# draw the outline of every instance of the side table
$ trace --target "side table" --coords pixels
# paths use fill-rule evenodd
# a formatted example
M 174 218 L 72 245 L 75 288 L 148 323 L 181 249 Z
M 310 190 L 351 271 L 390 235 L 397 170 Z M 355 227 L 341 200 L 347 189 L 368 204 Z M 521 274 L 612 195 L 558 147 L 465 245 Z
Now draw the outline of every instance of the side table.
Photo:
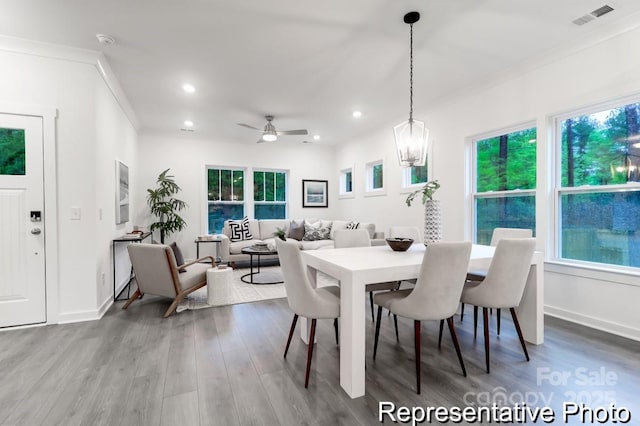
M 196 238 L 194 242 L 195 242 L 196 246 L 196 258 L 199 259 L 200 257 L 199 250 L 200 252 L 200 244 L 203 243 L 214 243 L 216 244 L 215 251 L 216 249 L 215 263 L 219 264 L 220 263 L 222 262 L 220 255 L 219 256 L 220 250 L 220 245 L 222 241 L 222 239 L 218 237 L 214 239 L 204 240 Z
M 211 268 L 207 270 L 207 300 L 209 305 L 217 305 L 229 302 L 232 295 L 232 277 L 233 269 L 229 267 L 224 269 L 216 268 Z

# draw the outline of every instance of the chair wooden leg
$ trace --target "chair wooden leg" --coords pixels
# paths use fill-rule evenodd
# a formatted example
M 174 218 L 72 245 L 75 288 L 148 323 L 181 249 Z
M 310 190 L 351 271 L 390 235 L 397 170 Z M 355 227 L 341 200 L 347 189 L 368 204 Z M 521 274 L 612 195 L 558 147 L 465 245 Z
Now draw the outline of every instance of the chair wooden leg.
M 414 333 L 415 355 L 416 377 L 417 390 L 417 394 L 421 394 L 421 349 L 420 335 L 421 333 L 421 322 L 418 320 L 414 320 Z
M 373 291 L 369 292 L 370 303 L 370 307 L 372 316 L 372 322 L 373 320 L 375 324 L 374 310 L 373 295 Z
M 165 313 L 163 317 L 168 318 L 176 309 L 179 303 L 183 300 L 187 293 L 182 293 L 176 296 L 176 297 Z
M 501 323 L 501 309 L 499 308 L 496 309 L 497 323 L 497 335 L 500 335 Z
M 478 338 L 477 337 L 477 322 L 478 322 L 477 318 L 478 314 L 478 307 L 476 306 L 474 306 L 474 339 Z
M 336 342 L 336 345 L 339 345 L 339 339 L 338 322 L 338 318 L 335 318 L 334 321 L 334 326 Z
M 462 357 L 458 339 L 457 336 L 454 325 L 453 317 L 447 318 L 448 327 L 455 347 L 458 358 L 464 377 L 468 376 L 467 375 L 465 365 Z M 441 328 L 442 326 L 442 320 L 441 322 Z
M 307 361 L 305 379 L 305 388 L 309 387 L 308 386 L 310 372 L 310 368 L 312 359 L 315 337 L 316 323 L 317 319 L 312 319 L 311 325 L 310 336 L 308 347 Z
M 377 347 L 378 343 L 380 326 L 382 312 L 382 308 L 383 307 L 379 306 L 377 312 L 377 319 L 375 327 L 374 346 L 373 356 L 373 360 L 375 360 L 377 351 Z
M 397 316 L 398 315 L 394 314 L 394 322 L 396 337 L 397 341 L 399 342 L 398 324 L 397 320 Z
M 460 320 L 462 323 L 464 316 L 464 312 L 465 304 L 463 303 L 461 303 L 460 312 Z
M 510 308 L 511 315 L 521 344 L 527 361 L 531 361 L 530 360 L 522 332 L 518 319 L 515 309 L 516 308 Z
M 489 327 L 488 308 L 483 307 L 483 317 L 484 339 L 485 353 L 486 369 L 487 373 L 490 373 L 490 354 L 489 331 Z
M 439 329 L 438 347 L 440 350 L 441 346 L 441 342 L 443 333 L 444 320 L 440 320 Z
M 285 349 L 284 356 L 284 358 L 286 358 L 292 337 L 294 333 L 297 324 L 298 316 L 297 314 L 294 314 L 293 320 L 290 329 L 290 331 Z
M 123 306 L 122 309 L 126 310 L 131 303 L 132 303 L 140 297 L 141 297 L 141 293 L 139 289 L 136 289 L 136 290 L 134 293 Z

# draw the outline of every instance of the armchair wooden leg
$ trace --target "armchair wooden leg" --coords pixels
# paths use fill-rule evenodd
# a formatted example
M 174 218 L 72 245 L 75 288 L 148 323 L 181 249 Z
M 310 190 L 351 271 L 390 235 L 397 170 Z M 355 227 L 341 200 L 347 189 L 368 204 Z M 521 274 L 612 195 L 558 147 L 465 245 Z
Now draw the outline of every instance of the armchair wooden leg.
M 308 386 L 310 372 L 310 368 L 312 359 L 315 337 L 316 323 L 317 320 L 314 318 L 311 323 L 310 337 L 308 347 L 307 361 L 305 379 L 305 388 L 309 387 Z
M 414 334 L 415 358 L 416 374 L 417 394 L 421 394 L 421 361 L 420 363 L 421 355 L 421 344 L 420 340 L 421 328 L 421 322 L 418 320 L 414 320 Z
M 335 336 L 336 340 L 336 345 L 339 345 L 339 339 L 338 322 L 338 318 L 335 318 L 334 321 Z
M 165 313 L 163 317 L 168 318 L 176 309 L 179 303 L 184 299 L 185 295 L 186 294 L 181 294 L 177 296 L 176 297 Z
M 518 319 L 515 309 L 516 308 L 510 308 L 511 315 L 521 344 L 527 361 L 531 361 L 530 360 L 522 332 Z
M 382 308 L 383 307 L 379 306 L 377 312 L 377 319 L 375 329 L 374 343 L 373 360 L 377 359 L 376 358 L 377 348 L 378 343 L 380 326 L 382 312 Z
M 126 310 L 130 304 L 140 297 L 141 297 L 141 293 L 139 289 L 136 289 L 136 291 L 134 293 L 128 300 L 121 309 Z
M 468 376 L 467 375 L 465 365 L 462 357 L 458 339 L 457 336 L 454 325 L 453 317 L 447 318 L 447 322 L 450 332 L 458 358 L 464 377 Z M 442 321 L 441 324 L 442 326 Z
M 483 307 L 483 317 L 484 339 L 485 353 L 486 369 L 487 373 L 490 373 L 490 353 L 489 332 L 488 309 L 489 308 Z
M 286 358 L 292 337 L 294 333 L 298 318 L 298 314 L 294 314 L 293 320 L 291 326 L 290 331 L 285 349 L 284 356 L 284 358 Z

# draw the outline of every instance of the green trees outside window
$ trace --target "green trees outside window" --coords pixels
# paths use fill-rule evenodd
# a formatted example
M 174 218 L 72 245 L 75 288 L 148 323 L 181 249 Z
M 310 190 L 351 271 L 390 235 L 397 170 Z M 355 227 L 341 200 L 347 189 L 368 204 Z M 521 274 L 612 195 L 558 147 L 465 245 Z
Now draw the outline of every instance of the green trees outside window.
M 26 175 L 25 130 L 23 129 L 0 128 L 0 175 Z
M 476 173 L 474 198 L 475 204 L 475 239 L 478 244 L 489 244 L 493 231 L 497 227 L 520 228 L 532 229 L 535 234 L 535 205 L 537 129 L 532 127 L 475 141 L 475 151 Z
M 282 219 L 286 218 L 287 189 L 286 178 L 286 172 L 282 171 L 253 171 L 254 189 L 254 218 L 259 219 Z
M 208 233 L 221 233 L 225 220 L 230 219 L 242 219 L 245 210 L 244 206 L 245 202 L 244 197 L 244 170 L 239 169 L 207 168 L 207 175 L 208 222 Z

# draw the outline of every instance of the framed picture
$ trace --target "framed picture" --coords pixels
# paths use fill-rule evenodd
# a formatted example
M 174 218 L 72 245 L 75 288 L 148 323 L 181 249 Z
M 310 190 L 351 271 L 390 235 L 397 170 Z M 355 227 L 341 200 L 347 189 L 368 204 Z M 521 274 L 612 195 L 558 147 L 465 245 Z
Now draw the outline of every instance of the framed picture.
M 328 180 L 302 180 L 303 200 L 303 207 L 328 207 Z
M 121 224 L 129 221 L 129 167 L 120 161 L 116 160 L 116 224 Z

